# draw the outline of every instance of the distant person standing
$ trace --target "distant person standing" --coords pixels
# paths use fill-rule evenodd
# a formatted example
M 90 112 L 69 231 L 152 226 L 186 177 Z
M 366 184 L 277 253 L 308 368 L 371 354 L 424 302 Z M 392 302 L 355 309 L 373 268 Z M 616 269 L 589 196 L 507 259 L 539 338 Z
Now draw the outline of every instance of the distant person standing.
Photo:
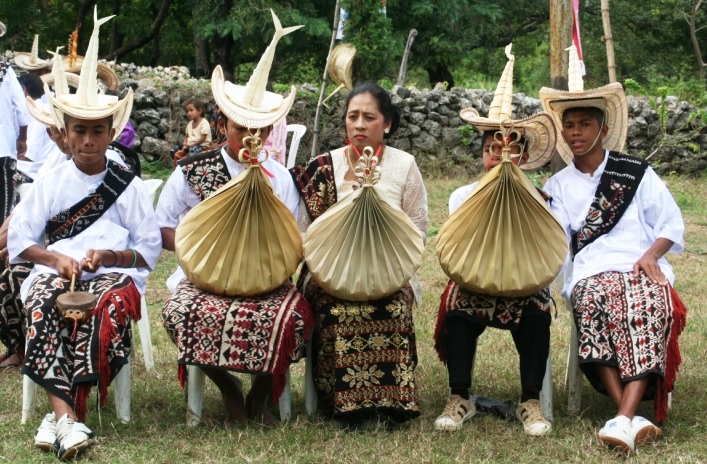
M 26 148 L 28 116 L 26 110 L 24 93 L 11 66 L 5 62 L 0 62 L 0 211 L 2 215 L 2 222 L 9 215 L 14 204 L 14 192 L 13 177 L 15 173 L 18 155 L 24 155 Z M 5 26 L 0 22 L 0 37 L 4 35 L 6 30 Z

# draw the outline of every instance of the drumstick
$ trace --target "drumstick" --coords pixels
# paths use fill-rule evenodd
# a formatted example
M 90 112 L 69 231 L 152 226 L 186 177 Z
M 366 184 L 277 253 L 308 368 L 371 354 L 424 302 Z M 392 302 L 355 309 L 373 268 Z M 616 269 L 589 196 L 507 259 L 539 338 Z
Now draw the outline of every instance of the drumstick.
M 70 288 L 70 292 L 74 292 L 74 288 L 76 276 L 76 273 L 72 273 L 71 284 Z

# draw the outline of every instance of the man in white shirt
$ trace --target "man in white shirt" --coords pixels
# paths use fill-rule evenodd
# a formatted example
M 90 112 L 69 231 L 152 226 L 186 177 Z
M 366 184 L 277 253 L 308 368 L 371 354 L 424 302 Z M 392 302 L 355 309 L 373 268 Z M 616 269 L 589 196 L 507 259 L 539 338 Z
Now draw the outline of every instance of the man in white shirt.
M 609 420 L 599 432 L 599 439 L 611 447 L 626 452 L 662 437 L 662 430 L 635 413 L 641 400 L 654 399 L 655 420 L 660 423 L 667 418 L 667 394 L 672 391 L 679 362 L 678 337 L 685 323 L 685 309 L 672 287 L 673 271 L 663 254 L 682 252 L 684 226 L 680 211 L 665 185 L 644 160 L 619 153 L 624 144 L 628 119 L 624 93 L 620 84 L 611 84 L 588 92 L 578 89 L 564 92 L 543 88 L 540 95 L 545 110 L 553 116 L 559 131 L 558 150 L 570 164 L 550 179 L 544 188 L 552 197 L 551 207 L 566 230 L 571 246 L 566 269 L 563 296 L 571 298 L 578 334 L 580 367 L 597 390 L 610 396 L 617 408 L 616 417 Z

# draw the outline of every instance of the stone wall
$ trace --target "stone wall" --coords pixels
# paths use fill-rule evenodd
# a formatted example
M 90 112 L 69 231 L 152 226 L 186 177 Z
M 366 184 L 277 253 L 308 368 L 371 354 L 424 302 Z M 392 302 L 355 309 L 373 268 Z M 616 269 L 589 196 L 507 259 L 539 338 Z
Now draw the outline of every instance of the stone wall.
M 486 114 L 493 97 L 493 91 L 456 88 L 446 91 L 441 85 L 433 89 L 395 88 L 392 94 L 393 102 L 401 108 L 402 116 L 400 128 L 391 138 L 389 143 L 416 156 L 467 164 L 477 169 L 481 169 L 479 134 L 459 118 L 459 109 L 470 106 L 475 108 L 482 114 Z M 667 97 L 664 103 L 666 114 L 665 132 L 667 136 L 663 138 L 658 112 L 646 97 L 628 97 L 629 119 L 627 149 L 629 153 L 647 157 L 658 171 L 692 173 L 704 171 L 707 166 L 707 129 L 698 118 L 690 120 L 690 115 L 700 109 L 674 97 Z M 132 118 L 140 138 L 141 150 L 147 160 L 163 157 L 170 147 L 182 140 L 186 121 L 182 104 L 193 95 L 198 95 L 206 102 L 209 115 L 213 107 L 208 81 L 199 80 L 196 85 L 171 87 L 149 80 L 145 83 L 129 79 L 121 84 L 123 94 L 128 86 L 133 86 L 136 94 Z M 322 114 L 320 130 L 320 152 L 342 146 L 346 135 L 341 117 L 345 95 L 341 93 L 331 98 Z M 287 119 L 288 123 L 302 124 L 309 128 L 313 127 L 316 105 L 319 91 L 314 85 L 304 84 L 298 88 L 298 97 Z M 524 118 L 542 110 L 540 100 L 518 93 L 513 96 L 514 118 Z M 297 161 L 302 163 L 309 157 L 312 140 L 311 129 L 302 140 Z
M 479 134 L 459 118 L 459 109 L 472 106 L 485 116 L 493 97 L 493 91 L 471 89 L 453 88 L 448 92 L 439 84 L 435 89 L 395 88 L 392 93 L 393 101 L 403 111 L 400 129 L 390 139 L 389 143 L 416 156 L 440 160 L 446 163 L 467 165 L 481 170 Z M 183 108 L 184 101 L 195 96 L 206 103 L 207 118 L 214 107 L 208 80 L 190 78 L 188 68 L 177 66 L 154 68 L 125 63 L 115 65 L 115 70 L 121 78 L 121 86 L 116 93 L 122 97 L 130 86 L 136 94 L 131 120 L 137 131 L 136 147 L 147 161 L 162 159 L 167 162 L 170 147 L 182 142 L 187 121 Z M 663 103 L 658 99 L 652 105 L 648 97 L 627 97 L 629 116 L 627 152 L 647 158 L 659 172 L 697 173 L 707 169 L 707 130 L 700 117 L 694 118 L 696 111 L 707 115 L 707 108 L 700 109 L 675 97 L 667 97 Z M 315 113 L 319 89 L 311 84 L 304 84 L 298 88 L 298 97 L 287 119 L 289 123 L 303 124 L 309 129 L 301 143 L 297 162 L 303 162 L 310 156 Z M 322 115 L 320 129 L 320 153 L 341 146 L 346 137 L 341 115 L 345 94 L 339 93 L 330 99 Z M 538 99 L 519 93 L 513 96 L 514 118 L 528 117 L 542 109 Z M 666 117 L 662 126 L 658 109 L 664 108 Z M 5 59 L 12 61 L 13 52 L 5 52 Z

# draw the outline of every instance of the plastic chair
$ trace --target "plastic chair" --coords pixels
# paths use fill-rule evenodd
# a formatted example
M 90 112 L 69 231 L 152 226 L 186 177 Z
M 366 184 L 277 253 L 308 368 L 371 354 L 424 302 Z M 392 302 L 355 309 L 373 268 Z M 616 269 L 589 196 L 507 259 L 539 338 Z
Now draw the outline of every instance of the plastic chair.
M 306 132 L 307 128 L 303 125 L 297 124 L 287 124 L 287 132 L 293 132 L 291 141 L 287 156 L 286 167 L 289 169 L 294 167 L 297 153 L 300 141 Z
M 131 364 L 134 357 L 134 348 L 127 364 L 123 366 L 113 381 L 114 389 L 114 397 L 117 417 L 123 423 L 128 423 L 130 419 L 131 389 Z M 145 297 L 141 297 L 141 319 L 137 322 L 143 353 L 146 370 L 152 370 L 154 366 L 153 350 L 151 339 L 151 332 Z M 23 376 L 23 399 L 21 423 L 24 424 L 29 417 L 33 414 L 35 406 L 37 385 L 27 376 Z M 153 206 L 156 193 L 163 181 L 157 179 L 143 181 L 148 190 L 149 203 Z
M 187 389 L 187 411 L 186 418 L 188 426 L 196 426 L 200 423 L 203 405 L 205 373 L 196 366 L 190 365 L 186 367 L 188 372 Z M 305 401 L 307 413 L 311 416 L 316 412 L 317 406 L 317 397 L 313 382 L 311 358 L 312 342 L 310 337 L 306 345 L 306 350 L 307 356 L 305 360 Z M 290 370 L 288 369 L 286 373 L 286 383 L 283 392 L 278 401 L 280 413 L 280 420 L 284 422 L 291 418 L 291 399 Z M 251 380 L 256 376 L 252 375 Z

